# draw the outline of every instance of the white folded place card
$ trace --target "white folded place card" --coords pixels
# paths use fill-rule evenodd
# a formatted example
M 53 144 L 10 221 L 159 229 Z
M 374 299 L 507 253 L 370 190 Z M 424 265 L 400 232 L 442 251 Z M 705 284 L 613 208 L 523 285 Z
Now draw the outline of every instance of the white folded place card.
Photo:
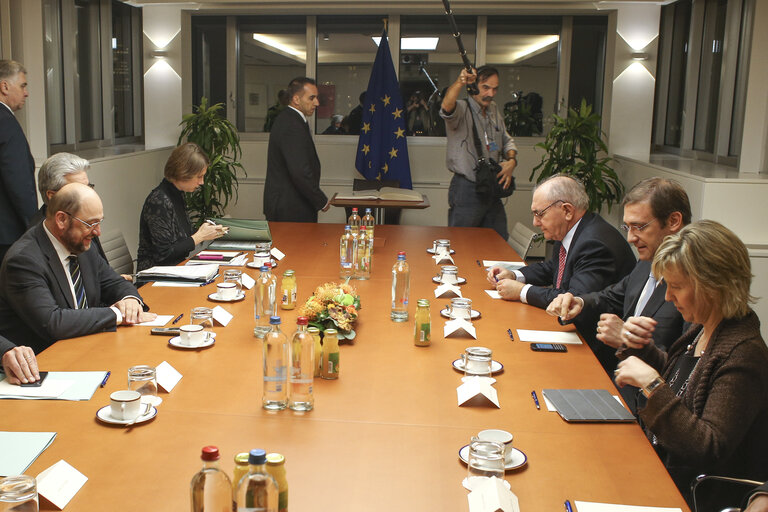
M 491 298 L 496 299 L 501 299 L 500 292 L 499 294 L 498 290 L 491 290 L 485 289 L 487 290 L 484 290 Z
M 466 334 L 477 340 L 476 328 L 471 323 L 471 322 L 465 319 L 454 319 L 452 320 L 447 320 L 444 327 L 444 337 L 454 334 L 459 335 Z
M 581 340 L 576 332 L 549 331 L 517 329 L 518 337 L 521 342 L 553 343 L 570 344 L 582 344 Z
M 221 306 L 216 306 L 212 311 L 212 316 L 213 320 L 217 322 L 223 326 L 227 326 L 234 316 Z
M 172 390 L 182 378 L 182 374 L 179 372 L 167 362 L 164 361 L 156 367 L 156 377 L 158 386 L 165 390 L 167 392 L 171 392 Z
M 255 282 L 255 280 L 249 275 L 244 273 L 241 276 L 243 288 L 250 289 L 254 286 Z
M 278 261 L 282 260 L 285 256 L 285 254 L 275 247 L 273 247 L 270 252 L 273 257 Z
M 451 284 L 442 284 L 437 286 L 434 293 L 436 298 L 441 297 L 462 297 L 462 293 L 460 289 L 457 285 Z
M 55 464 L 42 472 L 36 477 L 38 494 L 47 500 L 59 509 L 63 509 L 80 489 L 88 479 L 88 478 L 62 459 Z
M 432 256 L 432 257 L 435 261 L 436 264 L 441 264 L 447 262 L 451 263 L 449 264 L 454 264 L 454 260 L 450 254 L 448 253 L 439 253 Z
M 489 478 L 480 480 L 468 495 L 469 508 L 470 512 L 520 512 L 518 497 L 508 488 L 507 482 L 494 476 Z
M 462 379 L 463 383 L 457 388 L 457 393 L 458 405 L 460 406 L 477 397 L 482 397 L 500 409 L 497 392 L 492 385 L 496 380 L 488 377 L 474 376 L 469 376 Z

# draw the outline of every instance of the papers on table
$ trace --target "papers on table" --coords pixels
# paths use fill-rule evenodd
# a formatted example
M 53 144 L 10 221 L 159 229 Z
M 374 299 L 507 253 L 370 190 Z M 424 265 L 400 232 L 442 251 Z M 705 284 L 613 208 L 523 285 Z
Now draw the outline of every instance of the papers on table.
M 168 321 L 173 320 L 173 315 L 158 315 L 155 320 L 144 322 L 135 325 L 141 326 L 150 327 L 161 327 L 166 325 Z
M 52 443 L 56 436 L 56 432 L 16 432 L 0 431 L 0 451 L 3 455 L 0 458 L 0 476 L 22 475 L 27 469 L 46 448 Z
M 137 273 L 137 280 L 152 280 L 192 282 L 203 283 L 211 281 L 217 275 L 219 265 L 215 263 L 209 263 L 205 264 L 184 266 L 155 266 Z
M 0 381 L 0 399 L 53 399 L 77 401 L 85 401 L 90 399 L 105 377 L 106 371 L 91 371 L 89 372 L 49 372 L 48 376 L 40 387 L 23 387 L 9 384 L 5 378 Z
M 248 258 L 248 254 L 244 252 L 232 251 L 219 251 L 205 250 L 198 253 L 187 261 L 186 265 L 202 265 L 214 263 L 223 266 L 244 266 Z
M 156 281 L 151 285 L 154 287 L 199 287 L 204 283 L 194 282 L 172 281 Z
M 682 512 L 681 508 L 648 507 L 644 506 L 636 506 L 611 504 L 577 501 L 573 501 L 576 507 L 578 512 Z
M 484 290 L 491 298 L 496 299 L 501 299 L 500 292 L 499 294 L 498 290 L 491 290 L 485 289 L 487 290 Z
M 215 240 L 208 247 L 209 250 L 223 250 L 246 251 L 255 251 L 257 242 L 255 241 L 227 240 Z
M 525 262 L 498 261 L 494 260 L 483 260 L 483 266 L 487 269 L 492 267 L 497 266 L 503 267 L 509 270 L 518 270 L 526 266 Z
M 86 482 L 88 478 L 62 459 L 55 464 L 42 472 L 36 477 L 38 494 L 43 497 L 61 510 L 63 509 Z
M 575 344 L 582 344 L 581 340 L 575 332 L 549 331 L 533 330 L 517 329 L 518 337 L 520 341 L 525 342 L 548 343 Z

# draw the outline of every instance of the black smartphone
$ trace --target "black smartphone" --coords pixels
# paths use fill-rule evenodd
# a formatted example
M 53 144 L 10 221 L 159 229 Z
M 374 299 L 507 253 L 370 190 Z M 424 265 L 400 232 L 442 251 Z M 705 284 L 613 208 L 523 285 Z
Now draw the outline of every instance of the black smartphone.
M 151 334 L 154 335 L 177 336 L 180 334 L 179 327 L 155 327 L 151 329 Z
M 39 371 L 39 374 L 40 378 L 38 381 L 30 383 L 21 383 L 20 386 L 23 387 L 40 387 L 44 381 L 48 374 L 48 372 L 46 371 Z
M 537 351 L 552 352 L 567 352 L 567 348 L 564 344 L 542 343 L 531 343 L 530 346 L 531 350 Z

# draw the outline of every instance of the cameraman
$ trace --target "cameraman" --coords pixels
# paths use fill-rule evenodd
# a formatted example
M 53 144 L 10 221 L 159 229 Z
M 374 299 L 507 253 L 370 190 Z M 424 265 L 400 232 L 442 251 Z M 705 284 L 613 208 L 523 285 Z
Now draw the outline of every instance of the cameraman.
M 498 182 L 506 189 L 511 185 L 513 172 L 517 164 L 517 150 L 514 141 L 506 131 L 503 119 L 493 99 L 499 88 L 498 70 L 489 66 L 483 66 L 471 73 L 464 68 L 457 79 L 447 90 L 442 103 L 440 115 L 445 120 L 447 141 L 446 162 L 448 169 L 454 173 L 449 189 L 448 226 L 489 227 L 495 230 L 506 240 L 508 236 L 506 214 L 500 198 L 488 202 L 482 201 L 475 191 L 475 169 L 478 159 L 473 136 L 472 119 L 474 119 L 484 156 L 500 163 L 501 169 L 497 174 Z M 474 82 L 478 84 L 479 93 L 464 100 L 457 99 L 467 85 Z

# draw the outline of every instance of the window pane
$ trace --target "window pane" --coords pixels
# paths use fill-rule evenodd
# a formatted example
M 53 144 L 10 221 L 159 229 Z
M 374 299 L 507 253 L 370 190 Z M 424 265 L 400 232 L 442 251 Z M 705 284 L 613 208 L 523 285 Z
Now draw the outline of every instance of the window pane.
M 80 118 L 80 142 L 103 139 L 103 133 L 101 66 L 100 39 L 100 9 L 98 0 L 75 0 L 75 5 L 77 25 L 76 44 L 76 65 L 79 82 Z
M 694 149 L 709 152 L 714 152 L 719 95 L 724 33 L 726 16 L 727 0 L 706 0 L 699 79 L 694 136 Z
M 112 39 L 111 43 L 113 66 L 113 86 L 114 120 L 115 137 L 125 137 L 134 135 L 133 108 L 133 101 L 132 30 L 132 7 L 117 1 L 113 0 L 112 5 Z
M 684 104 L 685 96 L 686 72 L 688 53 L 688 43 L 691 18 L 691 0 L 682 0 L 672 5 L 662 7 L 663 10 L 674 9 L 671 48 L 671 54 L 668 84 L 665 134 L 664 144 L 669 146 L 680 147 L 681 141 Z M 660 45 L 665 44 L 662 39 Z
M 49 144 L 66 144 L 65 119 L 64 85 L 62 72 L 63 66 L 62 60 L 61 9 L 59 0 L 43 0 L 43 9 L 44 35 L 43 41 L 45 76 L 46 112 L 47 134 Z
M 749 48 L 752 37 L 753 23 L 752 25 L 753 13 L 752 8 L 753 4 L 749 2 L 742 2 L 742 14 L 739 38 L 739 53 L 735 81 L 733 109 L 731 125 L 729 151 L 729 155 L 734 156 L 740 155 L 743 134 L 746 98 L 746 86 L 748 77 L 749 59 Z
M 199 105 L 203 97 L 207 97 L 209 105 L 220 103 L 226 104 L 227 98 L 227 90 L 226 79 L 227 75 L 226 56 L 226 16 L 193 16 L 191 21 L 192 37 L 192 57 L 193 77 L 192 92 L 194 105 Z
M 561 29 L 561 17 L 517 16 L 495 16 L 488 18 L 487 53 L 487 63 L 499 69 L 500 87 L 495 100 L 504 113 L 507 130 L 512 136 L 538 136 L 547 132 L 552 123 L 551 118 L 557 102 L 559 55 L 558 49 Z
M 304 17 L 294 16 L 260 16 L 238 18 L 238 31 L 239 53 L 237 78 L 238 82 L 237 121 L 237 130 L 249 132 L 268 132 L 276 114 L 286 107 L 278 100 L 278 92 L 286 88 L 292 78 L 306 75 L 306 23 Z
M 445 125 L 439 115 L 441 99 L 438 93 L 448 87 L 458 76 L 463 66 L 448 20 L 445 16 L 401 16 L 401 44 L 399 76 L 402 97 L 409 109 L 407 121 L 408 135 L 445 136 Z M 456 20 L 467 55 L 471 63 L 475 63 L 476 39 L 476 16 L 455 16 Z M 409 38 L 429 38 L 440 37 L 435 50 L 417 49 L 404 49 Z M 433 88 L 427 74 L 435 84 Z
M 366 91 L 377 49 L 372 37 L 380 37 L 383 29 L 382 16 L 371 15 L 367 16 L 321 16 L 317 18 L 318 58 L 317 77 L 320 100 L 320 106 L 316 112 L 316 133 L 337 134 L 359 134 L 361 117 L 358 107 L 360 95 Z M 344 116 L 340 131 L 332 125 L 331 115 Z
M 578 16 L 573 18 L 573 29 L 569 87 L 569 103 L 571 107 L 578 108 L 583 98 L 592 106 L 595 113 L 602 114 L 603 92 L 603 84 L 605 68 L 605 48 L 607 29 L 607 16 Z

